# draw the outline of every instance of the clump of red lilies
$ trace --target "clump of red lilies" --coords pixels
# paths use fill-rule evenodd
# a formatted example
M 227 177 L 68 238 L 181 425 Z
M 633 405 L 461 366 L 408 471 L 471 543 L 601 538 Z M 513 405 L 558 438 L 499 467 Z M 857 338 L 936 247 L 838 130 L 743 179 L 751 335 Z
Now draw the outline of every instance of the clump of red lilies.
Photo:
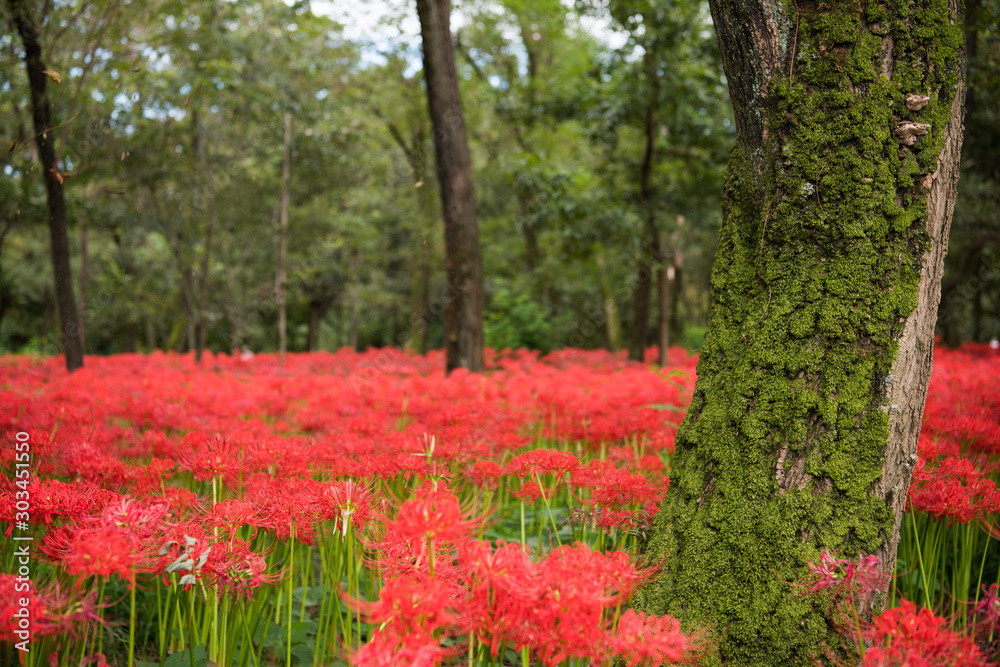
M 218 665 L 324 665 L 348 660 L 360 665 L 517 664 L 586 664 L 669 665 L 695 662 L 708 645 L 710 630 L 628 610 L 629 596 L 654 573 L 635 564 L 645 536 L 669 485 L 673 436 L 693 393 L 696 358 L 678 349 L 670 350 L 671 373 L 600 351 L 490 353 L 485 374 L 444 373 L 441 352 L 422 357 L 386 350 L 289 355 L 284 366 L 272 355 L 191 357 L 160 353 L 88 359 L 85 369 L 68 376 L 56 360 L 0 359 L 0 467 L 0 515 L 11 538 L 20 494 L 30 496 L 29 536 L 34 559 L 26 593 L 8 574 L 0 578 L 0 610 L 8 620 L 25 594 L 34 625 L 28 665 L 85 665 L 211 661 Z M 865 665 L 934 665 L 978 659 L 972 647 L 993 656 L 1000 641 L 997 586 L 991 570 L 1000 562 L 997 479 L 1000 450 L 1000 356 L 982 345 L 937 354 L 897 571 L 888 582 L 871 556 L 848 559 L 819 553 L 803 589 L 853 609 L 890 584 L 890 609 L 880 617 L 848 624 Z M 15 433 L 31 434 L 30 481 L 15 485 Z M 11 641 L 17 625 L 0 626 L 0 641 Z M 929 612 L 949 609 L 950 624 Z M 0 555 L 10 573 L 10 550 Z

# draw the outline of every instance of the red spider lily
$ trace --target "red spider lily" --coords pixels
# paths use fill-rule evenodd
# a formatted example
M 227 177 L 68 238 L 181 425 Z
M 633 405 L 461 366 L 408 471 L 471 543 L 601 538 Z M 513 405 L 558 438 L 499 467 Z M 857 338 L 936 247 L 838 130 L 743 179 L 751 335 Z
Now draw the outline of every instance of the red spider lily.
M 877 645 L 867 651 L 863 663 L 864 667 L 985 667 L 987 663 L 972 638 L 948 630 L 944 619 L 936 616 L 928 609 L 917 610 L 916 604 L 902 599 L 900 607 L 887 610 L 874 622 L 870 635 Z
M 115 573 L 134 586 L 137 571 L 146 569 L 153 553 L 138 550 L 133 539 L 124 530 L 112 525 L 91 527 L 78 525 L 71 528 L 61 528 L 51 532 L 42 544 L 42 551 L 55 561 L 62 564 L 70 575 L 77 577 L 78 589 L 85 579 L 92 576 L 108 578 Z
M 314 534 L 314 524 L 319 516 L 317 498 L 319 485 L 311 480 L 294 477 L 274 479 L 265 473 L 259 473 L 246 481 L 244 497 L 256 510 L 256 518 L 252 526 L 271 532 L 278 540 L 289 539 L 294 524 L 295 538 L 312 545 Z
M 879 560 L 874 554 L 856 560 L 836 559 L 825 549 L 818 562 L 810 562 L 807 566 L 814 580 L 803 585 L 809 586 L 806 593 L 811 594 L 830 588 L 834 589 L 834 598 L 846 588 L 851 595 L 858 593 L 864 596 L 886 589 L 887 583 L 884 576 L 877 571 Z
M 401 634 L 393 630 L 380 630 L 375 633 L 372 639 L 353 654 L 351 664 L 360 667 L 397 667 L 404 664 L 410 667 L 431 667 L 442 664 L 445 659 L 456 654 L 458 649 L 442 647 L 438 640 L 428 635 L 411 633 Z
M 464 608 L 465 617 L 472 626 L 473 633 L 489 645 L 493 658 L 497 656 L 501 643 L 521 639 L 522 626 L 526 625 L 535 602 L 541 595 L 538 569 L 521 545 L 499 542 L 495 552 L 488 541 L 467 540 L 460 543 L 458 549 L 461 576 L 469 592 Z
M 985 583 L 982 587 L 984 595 L 972 610 L 973 618 L 976 619 L 976 627 L 982 631 L 990 633 L 1000 631 L 1000 585 L 992 583 L 987 590 Z
M 214 582 L 220 595 L 226 591 L 249 601 L 254 590 L 263 585 L 272 585 L 283 579 L 280 574 L 266 574 L 267 563 L 263 555 L 252 550 L 248 542 L 237 538 L 219 543 L 213 544 L 211 554 L 205 559 L 203 570 L 210 580 Z
M 139 546 L 149 540 L 160 536 L 167 524 L 166 519 L 169 515 L 169 506 L 163 502 L 157 502 L 145 503 L 129 497 L 124 497 L 104 507 L 99 523 L 105 526 L 116 526 L 129 536 L 135 545 Z
M 480 489 L 487 490 L 492 490 L 497 488 L 499 483 L 499 479 L 503 474 L 501 466 L 493 460 L 479 460 L 474 462 L 467 474 L 468 477 L 473 480 Z
M 630 562 L 627 554 L 616 552 L 606 555 L 592 551 L 584 545 L 577 544 L 572 547 L 565 546 L 556 549 L 540 564 L 541 596 L 531 610 L 521 643 L 532 646 L 544 665 L 554 665 L 569 657 L 598 659 L 604 655 L 603 634 L 607 621 L 604 610 L 622 603 L 639 584 L 651 576 L 655 570 L 637 570 Z
M 370 489 L 353 480 L 333 482 L 323 488 L 318 498 L 318 505 L 320 516 L 325 519 L 335 521 L 341 533 L 345 536 L 352 521 L 356 529 L 363 530 L 366 524 L 374 518 L 373 495 Z
M 669 616 L 657 617 L 627 609 L 622 615 L 615 630 L 609 634 L 607 641 L 610 655 L 619 655 L 625 658 L 629 667 L 633 667 L 637 665 L 652 666 L 683 661 L 691 652 L 694 642 L 681 632 L 679 620 Z
M 29 578 L 12 574 L 1 574 L 0 579 L 0 642 L 18 642 L 37 637 L 62 634 L 73 630 L 77 624 L 97 620 L 94 593 L 77 599 L 63 594 L 56 585 L 40 592 Z M 27 599 L 26 606 L 20 603 Z
M 950 524 L 955 522 L 964 524 L 976 520 L 992 518 L 1000 509 L 1000 491 L 993 480 L 986 477 L 990 466 L 961 458 L 948 456 L 929 469 L 923 459 L 918 459 L 909 493 L 908 510 L 913 511 L 922 511 L 933 516 L 944 519 Z
M 458 498 L 445 488 L 436 491 L 430 481 L 425 481 L 423 485 L 412 497 L 403 503 L 390 530 L 402 537 L 419 541 L 428 540 L 433 541 L 458 542 L 472 533 L 477 527 L 477 522 L 465 519 Z
M 235 539 L 237 531 L 245 525 L 251 526 L 252 535 L 256 535 L 256 520 L 258 516 L 258 508 L 248 501 L 240 498 L 225 500 L 217 503 L 206 511 L 202 518 L 206 525 L 219 530 L 223 535 L 229 535 L 231 539 Z
M 633 473 L 623 468 L 617 468 L 611 461 L 595 460 L 574 475 L 573 484 L 582 488 L 589 489 L 591 493 L 590 499 L 581 499 L 586 503 L 598 503 L 604 505 L 623 505 L 637 503 L 661 503 L 666 490 L 666 483 L 660 488 L 654 487 L 646 476 Z
M 580 467 L 577 459 L 572 453 L 549 449 L 540 449 L 526 452 L 515 457 L 504 466 L 504 474 L 517 475 L 520 479 L 537 477 L 541 478 L 546 474 L 553 474 L 558 478 L 567 473 L 572 473 Z
M 350 604 L 367 618 L 367 622 L 379 625 L 383 629 L 387 628 L 402 636 L 413 634 L 432 637 L 438 630 L 453 628 L 458 625 L 460 617 L 455 612 L 456 601 L 453 588 L 438 578 L 414 572 L 411 576 L 389 577 L 383 583 L 378 602 L 370 603 L 349 600 Z
M 232 439 L 218 436 L 211 438 L 206 438 L 204 434 L 194 433 L 187 436 L 184 441 L 193 446 L 193 453 L 178 458 L 178 465 L 183 469 L 191 471 L 197 480 L 209 480 L 216 476 L 228 483 L 235 480 L 236 476 L 243 468 L 244 455 L 242 446 Z

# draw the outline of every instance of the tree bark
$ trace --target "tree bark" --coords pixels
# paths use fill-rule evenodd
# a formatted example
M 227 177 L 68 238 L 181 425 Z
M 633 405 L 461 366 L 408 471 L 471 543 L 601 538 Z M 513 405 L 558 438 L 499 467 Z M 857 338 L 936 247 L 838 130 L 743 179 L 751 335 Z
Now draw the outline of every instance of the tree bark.
M 36 143 L 42 167 L 49 213 L 49 226 L 55 293 L 62 330 L 62 339 L 67 369 L 71 372 L 83 366 L 83 358 L 76 304 L 73 292 L 65 203 L 63 191 L 63 176 L 60 172 L 52 134 L 53 126 L 47 92 L 47 74 L 43 63 L 38 29 L 31 16 L 32 4 L 21 0 L 8 0 L 12 18 L 23 43 L 25 52 L 24 57 L 31 92 L 32 114 Z
M 286 298 L 287 284 L 286 270 L 287 254 L 288 218 L 290 179 L 290 152 L 292 121 L 291 111 L 285 111 L 284 118 L 283 162 L 282 181 L 279 243 L 279 252 L 276 285 L 279 320 L 279 362 L 284 365 L 287 346 L 286 332 L 287 328 Z
M 78 323 L 81 352 L 85 351 L 85 336 L 86 304 L 88 273 L 88 240 L 87 227 L 85 221 L 81 221 L 80 226 L 80 274 L 79 278 L 80 286 L 79 313 L 79 318 Z
M 621 325 L 614 288 L 606 266 L 606 261 L 603 247 L 599 247 L 596 257 L 596 262 L 599 269 L 604 307 L 607 347 L 609 351 L 614 352 L 620 348 L 620 337 Z
M 662 261 L 657 271 L 658 303 L 658 358 L 657 363 L 661 368 L 667 366 L 667 353 L 670 343 L 670 317 L 671 307 L 670 302 L 674 271 L 672 266 L 667 266 Z M 665 244 L 661 238 L 660 244 L 662 248 Z
M 811 665 L 823 646 L 842 647 L 823 599 L 812 603 L 793 584 L 807 579 L 807 564 L 829 548 L 843 558 L 877 555 L 882 573 L 892 574 L 932 362 L 933 331 L 957 181 L 963 117 L 964 60 L 961 10 L 955 0 L 921 0 L 908 4 L 758 0 L 712 0 L 712 11 L 736 114 L 737 138 L 726 173 L 720 243 L 712 277 L 712 308 L 693 401 L 678 434 L 671 482 L 644 557 L 663 566 L 657 580 L 639 592 L 637 603 L 643 611 L 678 615 L 686 628 L 710 623 L 720 640 L 704 665 Z M 861 616 L 870 619 L 885 602 L 885 593 L 864 600 Z
M 313 352 L 318 349 L 320 328 L 326 309 L 320 304 L 312 300 L 309 305 L 309 323 L 307 343 L 307 352 Z
M 447 287 L 443 295 L 446 335 L 446 367 L 448 372 L 460 367 L 479 372 L 483 367 L 483 277 L 476 219 L 471 157 L 469 152 L 462 111 L 450 27 L 450 0 L 417 0 L 417 9 L 421 27 L 424 72 L 433 131 L 438 180 L 445 224 L 446 265 Z

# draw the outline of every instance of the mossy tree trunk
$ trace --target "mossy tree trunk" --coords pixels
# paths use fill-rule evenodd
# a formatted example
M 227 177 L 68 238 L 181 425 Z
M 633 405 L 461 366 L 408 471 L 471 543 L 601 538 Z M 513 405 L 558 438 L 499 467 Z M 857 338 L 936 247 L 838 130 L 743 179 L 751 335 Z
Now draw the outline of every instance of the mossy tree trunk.
M 930 372 L 934 323 L 956 185 L 962 132 L 964 60 L 961 6 L 953 0 L 877 1 L 712 0 L 712 9 L 736 114 L 737 139 L 725 177 L 724 221 L 712 281 L 712 310 L 692 406 L 679 430 L 670 487 L 654 526 L 646 557 L 663 565 L 660 576 L 637 596 L 640 609 L 679 616 L 687 629 L 710 624 L 720 641 L 706 665 L 809 665 L 824 645 L 839 645 L 824 602 L 787 583 L 803 581 L 807 563 L 829 548 L 844 557 L 875 554 L 884 573 L 892 573 Z M 861 613 L 870 618 L 886 601 L 876 596 Z

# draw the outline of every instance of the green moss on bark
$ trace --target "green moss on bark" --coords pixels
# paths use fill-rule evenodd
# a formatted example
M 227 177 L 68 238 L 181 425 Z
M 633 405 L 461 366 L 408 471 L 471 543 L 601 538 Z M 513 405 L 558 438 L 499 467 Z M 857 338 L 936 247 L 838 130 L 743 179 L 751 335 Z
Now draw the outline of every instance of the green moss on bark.
M 764 146 L 735 146 L 725 177 L 724 223 L 712 278 L 713 300 L 709 331 L 699 362 L 696 395 L 680 431 L 671 482 L 646 554 L 650 561 L 665 562 L 661 576 L 637 595 L 637 606 L 651 613 L 678 615 L 688 628 L 711 624 L 722 643 L 712 665 L 809 665 L 823 644 L 838 646 L 823 600 L 800 595 L 787 582 L 802 581 L 806 564 L 828 547 L 846 556 L 872 553 L 892 531 L 893 513 L 885 499 L 874 495 L 889 432 L 884 381 L 893 364 L 903 322 L 916 306 L 921 258 L 927 247 L 924 177 L 934 168 L 961 71 L 961 25 L 949 18 L 947 0 L 884 2 L 799 2 L 792 70 L 767 82 Z M 929 124 L 930 132 L 908 148 L 893 132 L 903 120 Z M 906 108 L 906 94 L 931 95 L 930 104 L 916 113 Z M 892 78 L 883 73 L 883 51 L 890 37 L 894 45 Z M 765 156 L 764 174 L 755 169 L 757 150 Z

